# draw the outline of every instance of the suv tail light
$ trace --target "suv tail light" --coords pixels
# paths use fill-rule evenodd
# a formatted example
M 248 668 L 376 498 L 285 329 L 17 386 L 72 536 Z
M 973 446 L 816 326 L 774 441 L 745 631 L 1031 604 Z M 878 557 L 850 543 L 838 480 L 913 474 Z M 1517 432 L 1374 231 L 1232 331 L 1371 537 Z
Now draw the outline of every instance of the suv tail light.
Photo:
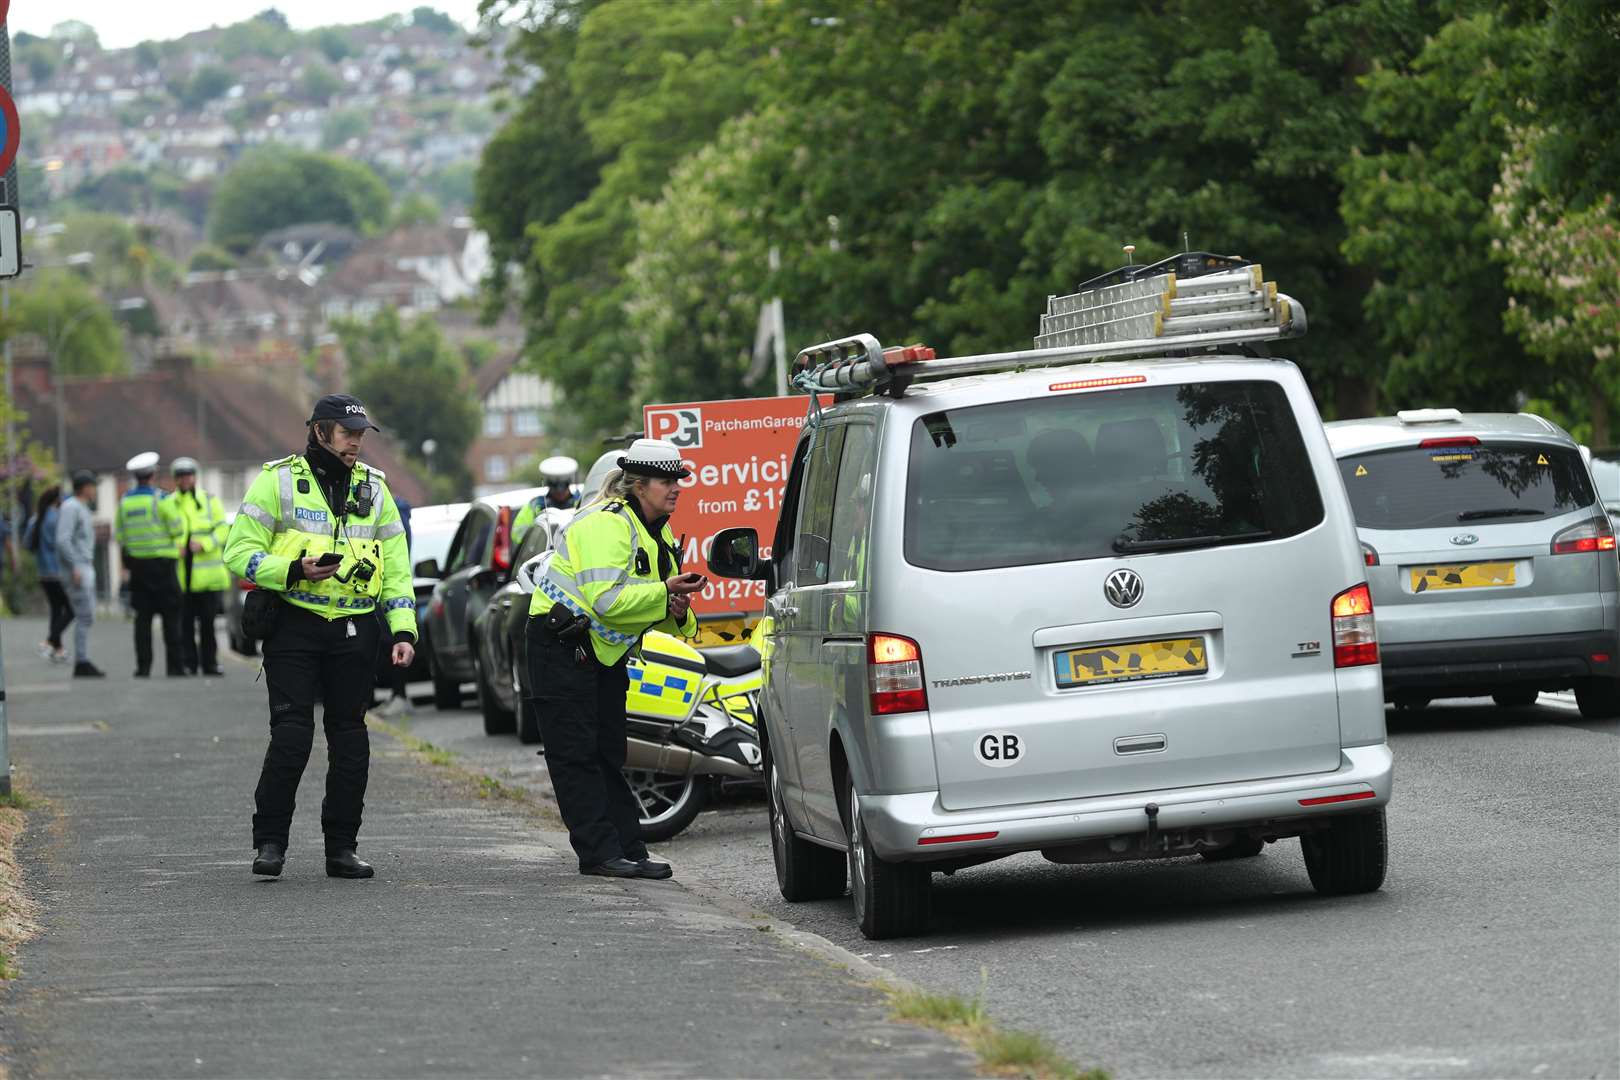
M 922 711 L 928 708 L 919 647 L 912 639 L 884 633 L 872 633 L 868 639 L 869 683 L 872 712 L 878 715 Z
M 1364 561 L 1364 565 L 1369 566 L 1376 566 L 1380 565 L 1379 556 L 1375 549 L 1363 541 L 1360 545 Z
M 1336 668 L 1378 664 L 1379 655 L 1371 595 L 1367 585 L 1363 583 L 1344 591 L 1334 597 L 1331 605 L 1334 663 Z
M 1616 537 L 1612 526 L 1606 518 L 1595 518 L 1560 531 L 1554 538 L 1550 550 L 1554 554 L 1612 551 L 1616 549 Z

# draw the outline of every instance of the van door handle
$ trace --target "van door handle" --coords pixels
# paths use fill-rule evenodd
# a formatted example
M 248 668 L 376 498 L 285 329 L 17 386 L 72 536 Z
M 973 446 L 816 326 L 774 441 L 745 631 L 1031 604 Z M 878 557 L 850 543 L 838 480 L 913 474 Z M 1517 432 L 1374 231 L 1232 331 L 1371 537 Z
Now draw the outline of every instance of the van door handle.
M 1116 753 L 1121 755 L 1164 751 L 1168 745 L 1166 735 L 1159 733 L 1134 736 L 1114 739 L 1114 748 Z
M 790 617 L 799 615 L 799 608 L 788 604 L 785 599 L 772 597 L 768 603 L 769 608 L 774 617 Z

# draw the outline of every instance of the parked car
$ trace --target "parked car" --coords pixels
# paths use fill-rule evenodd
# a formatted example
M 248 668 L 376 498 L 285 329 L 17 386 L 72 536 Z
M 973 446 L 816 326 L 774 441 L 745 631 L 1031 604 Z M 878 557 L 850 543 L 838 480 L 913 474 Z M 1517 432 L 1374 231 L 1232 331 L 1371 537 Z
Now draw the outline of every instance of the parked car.
M 1301 837 L 1310 881 L 1323 894 L 1363 893 L 1381 886 L 1386 866 L 1385 806 L 1393 783 L 1372 613 L 1353 520 L 1309 388 L 1293 363 L 1219 355 L 1019 370 L 1027 353 L 934 361 L 922 347 L 884 352 L 867 336 L 822 345 L 833 378 L 864 378 L 881 392 L 846 391 L 806 427 L 796 449 L 769 558 L 753 529 L 722 530 L 708 563 L 714 575 L 765 581 L 771 629 L 761 707 L 771 840 L 779 887 L 790 902 L 840 896 L 848 876 L 857 923 L 868 938 L 918 933 L 928 925 L 931 875 L 1031 850 L 1062 864 L 1193 855 L 1246 858 L 1278 838 Z
M 1620 716 L 1620 635 L 1615 535 L 1576 443 L 1558 425 L 1529 414 L 1465 414 L 1453 409 L 1426 409 L 1326 425 L 1355 516 L 1379 623 L 1385 694 L 1400 707 L 1421 708 L 1437 697 L 1490 695 L 1501 706 L 1528 706 L 1544 690 L 1574 690 L 1583 716 Z
M 1613 523 L 1620 520 L 1620 449 L 1597 450 L 1591 453 L 1589 464 L 1599 500 Z
M 423 643 L 430 667 L 436 707 L 451 710 L 462 705 L 463 685 L 475 679 L 474 653 L 471 647 L 473 621 L 499 586 L 509 577 L 511 566 L 510 526 L 517 509 L 545 489 L 532 487 L 486 496 L 468 504 L 442 561 L 425 559 L 415 564 L 416 575 L 436 581 L 421 621 L 424 627 Z
M 540 742 L 539 724 L 531 706 L 525 703 L 527 678 L 525 648 L 529 603 L 533 588 L 512 576 L 498 588 L 475 618 L 472 633 L 476 689 L 486 734 L 517 732 L 522 742 L 531 744 Z M 574 516 L 571 510 L 547 509 L 538 515 L 510 561 L 519 568 L 550 548 L 558 531 Z

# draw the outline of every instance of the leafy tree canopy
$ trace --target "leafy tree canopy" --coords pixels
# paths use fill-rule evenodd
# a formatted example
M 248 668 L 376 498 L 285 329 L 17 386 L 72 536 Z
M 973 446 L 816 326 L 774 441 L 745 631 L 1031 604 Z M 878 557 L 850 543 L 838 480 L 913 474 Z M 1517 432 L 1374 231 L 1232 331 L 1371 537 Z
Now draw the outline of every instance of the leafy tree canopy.
M 287 225 L 322 222 L 348 226 L 365 232 L 385 224 L 392 198 L 383 182 L 366 165 L 324 154 L 268 148 L 248 154 L 218 184 L 207 228 L 211 241 L 237 254 L 245 251 L 267 232 Z

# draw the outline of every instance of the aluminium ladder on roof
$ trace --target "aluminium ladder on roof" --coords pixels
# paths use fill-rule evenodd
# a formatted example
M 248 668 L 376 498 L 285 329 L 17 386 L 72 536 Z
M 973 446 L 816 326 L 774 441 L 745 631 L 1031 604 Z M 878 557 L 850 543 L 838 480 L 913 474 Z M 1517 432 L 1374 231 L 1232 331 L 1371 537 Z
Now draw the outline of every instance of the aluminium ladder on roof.
M 885 349 L 872 334 L 858 334 L 808 347 L 795 357 L 796 387 L 811 392 L 847 393 L 887 386 L 898 392 L 916 378 L 941 378 L 1101 359 L 1138 357 L 1170 351 L 1256 344 L 1304 335 L 1307 321 L 1304 307 L 1262 278 L 1261 267 L 1235 258 L 1185 254 L 1149 267 L 1128 267 L 1085 285 L 1073 294 L 1050 297 L 1033 349 L 935 359 L 932 350 L 922 346 Z M 1223 268 L 1191 277 L 1184 276 L 1187 267 L 1201 264 Z M 1167 267 L 1182 266 L 1183 275 Z

